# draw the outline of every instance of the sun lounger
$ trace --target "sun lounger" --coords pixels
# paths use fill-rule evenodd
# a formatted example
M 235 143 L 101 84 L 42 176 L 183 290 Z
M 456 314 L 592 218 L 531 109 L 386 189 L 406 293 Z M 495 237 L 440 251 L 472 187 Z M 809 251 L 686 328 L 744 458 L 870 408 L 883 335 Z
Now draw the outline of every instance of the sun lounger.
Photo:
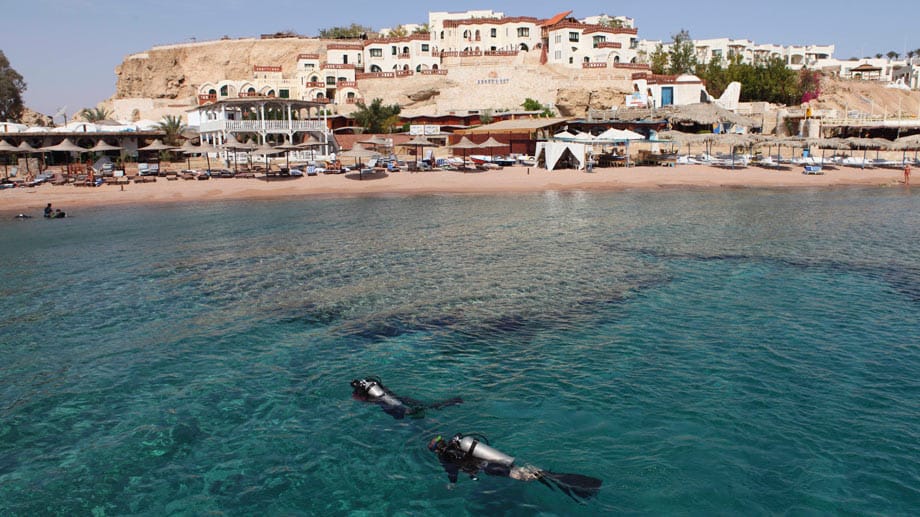
M 819 175 L 824 174 L 821 165 L 805 165 L 804 167 L 803 174 L 810 175 Z

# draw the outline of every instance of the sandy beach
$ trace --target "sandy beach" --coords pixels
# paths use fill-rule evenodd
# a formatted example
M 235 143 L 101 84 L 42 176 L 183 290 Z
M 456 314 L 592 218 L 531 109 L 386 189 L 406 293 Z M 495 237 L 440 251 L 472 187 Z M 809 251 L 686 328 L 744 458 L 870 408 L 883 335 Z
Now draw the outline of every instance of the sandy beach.
M 598 169 L 591 173 L 573 170 L 551 171 L 536 168 L 512 167 L 487 172 L 465 172 L 445 171 L 381 173 L 359 180 L 356 173 L 272 180 L 257 179 L 215 178 L 205 181 L 157 178 L 156 182 L 122 186 L 104 185 L 95 188 L 45 184 L 30 188 L 17 188 L 0 191 L 0 211 L 5 215 L 23 213 L 38 216 L 47 202 L 68 212 L 78 207 L 133 204 L 171 203 L 322 196 L 328 197 L 374 195 L 491 194 L 556 191 L 609 191 L 633 189 L 649 190 L 691 188 L 703 189 L 770 188 L 826 188 L 860 186 L 892 187 L 902 185 L 903 171 L 893 169 L 863 169 L 844 167 L 828 170 L 822 175 L 803 175 L 798 167 L 783 172 L 753 167 L 733 170 L 697 165 L 685 165 L 673 167 L 641 167 Z

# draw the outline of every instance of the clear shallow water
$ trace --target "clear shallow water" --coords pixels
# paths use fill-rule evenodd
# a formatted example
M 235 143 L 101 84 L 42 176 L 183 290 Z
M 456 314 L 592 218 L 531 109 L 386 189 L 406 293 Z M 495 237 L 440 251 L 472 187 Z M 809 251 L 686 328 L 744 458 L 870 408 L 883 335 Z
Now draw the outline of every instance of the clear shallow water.
M 0 221 L 0 355 L 0 515 L 485 514 L 523 515 L 848 513 L 915 514 L 920 502 L 920 197 L 891 189 L 809 192 L 552 193 L 503 197 L 403 197 L 74 210 L 76 217 L 60 221 Z M 544 468 L 604 478 L 600 497 L 581 506 L 543 486 L 484 476 L 447 491 L 445 475 L 424 445 L 434 434 L 484 432 L 498 448 Z M 350 379 L 376 374 L 396 393 L 427 401 L 461 395 L 466 403 L 403 422 L 350 398 Z

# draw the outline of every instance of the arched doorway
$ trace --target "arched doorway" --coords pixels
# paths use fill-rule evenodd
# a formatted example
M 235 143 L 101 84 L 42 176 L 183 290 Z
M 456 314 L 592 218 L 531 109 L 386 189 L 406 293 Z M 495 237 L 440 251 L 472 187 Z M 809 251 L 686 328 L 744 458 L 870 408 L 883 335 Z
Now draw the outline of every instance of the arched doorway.
M 529 48 L 527 44 L 525 43 L 521 43 L 519 49 L 520 47 L 520 51 L 528 52 L 529 50 Z

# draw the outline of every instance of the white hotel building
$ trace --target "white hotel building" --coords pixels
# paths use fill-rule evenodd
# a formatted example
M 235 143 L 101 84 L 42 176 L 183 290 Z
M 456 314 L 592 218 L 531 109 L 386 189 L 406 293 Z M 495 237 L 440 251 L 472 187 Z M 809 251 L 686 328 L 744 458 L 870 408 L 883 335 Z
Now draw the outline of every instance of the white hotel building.
M 536 53 L 541 64 L 565 68 L 587 69 L 624 68 L 646 73 L 649 67 L 644 63 L 660 42 L 639 40 L 635 22 L 630 18 L 601 15 L 577 21 L 568 10 L 548 19 L 528 17 L 508 17 L 491 9 L 460 12 L 429 12 L 428 33 L 415 33 L 404 37 L 357 40 L 328 41 L 325 45 L 325 53 L 307 53 L 297 56 L 295 71 L 282 71 L 281 67 L 268 63 L 254 67 L 252 80 L 225 80 L 206 83 L 199 88 L 199 104 L 247 96 L 268 96 L 326 103 L 351 104 L 362 100 L 361 81 L 367 79 L 397 79 L 414 75 L 448 75 L 444 58 L 475 61 L 484 57 L 512 59 L 520 53 Z M 834 45 L 787 46 L 756 44 L 749 40 L 721 38 L 694 41 L 699 62 L 706 63 L 717 57 L 741 56 L 743 61 L 751 63 L 777 56 L 793 69 L 805 67 L 816 69 L 837 66 L 841 76 L 848 77 L 846 63 L 833 59 Z M 881 76 L 890 78 L 896 66 L 882 67 Z M 391 30 L 383 29 L 381 34 L 389 34 Z M 662 44 L 666 51 L 670 44 Z

